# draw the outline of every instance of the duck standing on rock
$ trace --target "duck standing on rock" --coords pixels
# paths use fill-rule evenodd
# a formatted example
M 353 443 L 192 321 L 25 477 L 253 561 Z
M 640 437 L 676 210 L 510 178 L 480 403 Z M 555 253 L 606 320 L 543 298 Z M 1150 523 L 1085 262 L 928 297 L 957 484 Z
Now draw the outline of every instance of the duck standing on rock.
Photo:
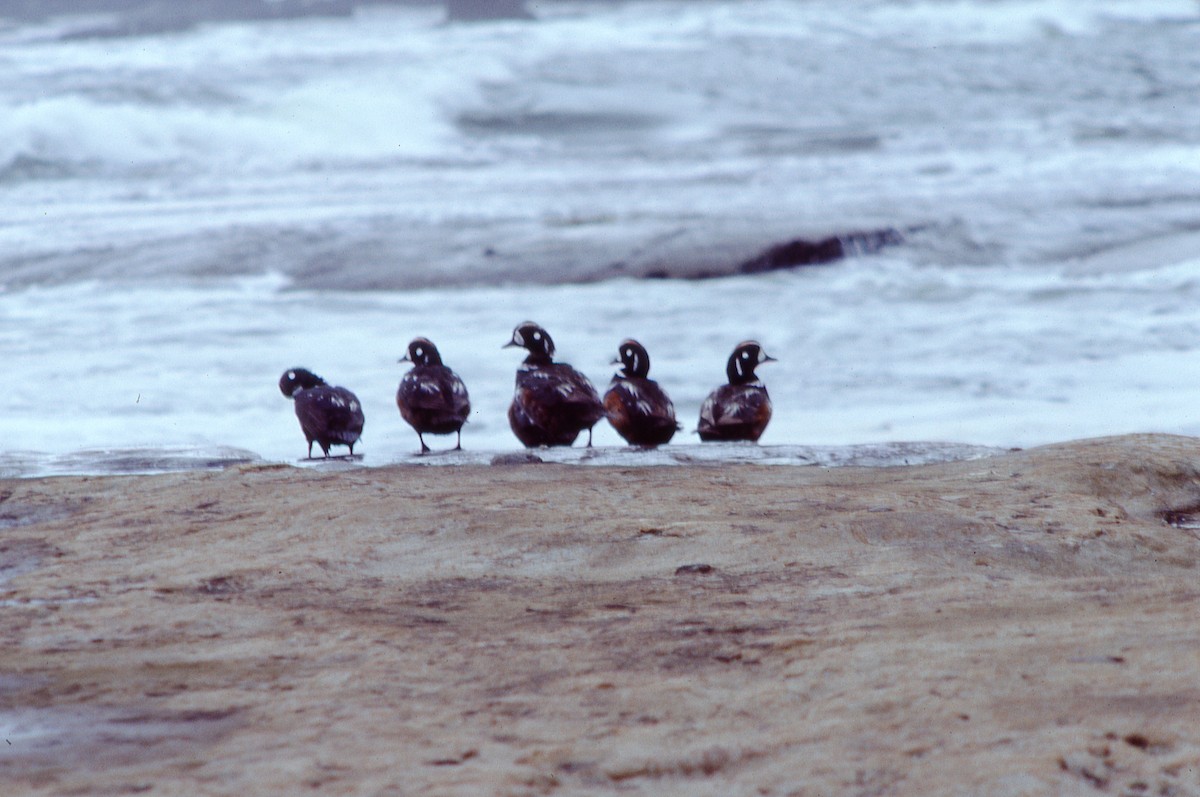
M 721 386 L 708 395 L 701 408 L 698 431 L 702 441 L 757 441 L 771 419 L 772 405 L 765 386 L 754 372 L 759 364 L 774 361 L 756 341 L 745 341 L 738 344 L 727 362 L 728 384 Z
M 618 358 L 613 364 L 622 364 L 622 370 L 613 376 L 603 401 L 609 422 L 626 441 L 634 446 L 653 447 L 667 443 L 679 428 L 671 400 L 655 381 L 648 378 L 650 362 L 646 349 L 636 340 L 626 339 L 618 347 Z
M 284 372 L 278 384 L 283 395 L 294 400 L 295 411 L 308 444 L 308 458 L 312 460 L 312 443 L 317 442 L 327 459 L 332 445 L 348 445 L 352 457 L 354 445 L 360 440 L 365 420 L 360 400 L 346 388 L 327 385 L 326 381 L 305 368 L 294 368 Z
M 584 429 L 588 430 L 588 447 L 592 446 L 592 427 L 606 414 L 596 390 L 588 378 L 568 364 L 553 362 L 554 344 L 547 332 L 537 324 L 528 321 L 516 326 L 511 341 L 503 347 L 524 347 L 529 353 L 517 371 L 514 397 L 508 412 L 509 423 L 517 438 L 528 448 L 540 446 L 570 446 Z
M 413 367 L 402 378 L 397 391 L 396 400 L 402 418 L 417 431 L 423 455 L 431 450 L 423 440 L 423 433 L 457 435 L 455 450 L 461 450 L 461 429 L 470 414 L 470 403 L 467 390 L 461 378 L 443 363 L 437 347 L 428 339 L 419 336 L 409 343 L 406 355 L 400 362 L 413 362 Z

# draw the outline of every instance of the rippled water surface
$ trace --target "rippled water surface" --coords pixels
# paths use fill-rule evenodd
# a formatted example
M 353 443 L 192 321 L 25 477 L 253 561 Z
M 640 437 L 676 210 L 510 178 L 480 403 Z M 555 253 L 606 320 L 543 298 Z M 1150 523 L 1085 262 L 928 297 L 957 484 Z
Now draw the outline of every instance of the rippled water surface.
M 0 399 L 0 450 L 18 472 L 49 472 L 91 450 L 190 450 L 198 462 L 227 450 L 284 461 L 304 454 L 303 438 L 275 383 L 283 369 L 301 364 L 358 392 L 367 411 L 364 463 L 400 461 L 417 448 L 392 403 L 406 341 L 426 334 L 467 381 L 475 408 L 463 445 L 480 452 L 517 450 L 504 416 L 518 355 L 500 349 L 516 323 L 531 317 L 552 331 L 562 356 L 604 385 L 619 340 L 639 337 L 690 433 L 703 395 L 723 379 L 724 360 L 737 341 L 755 336 L 779 362 L 762 369 L 777 409 L 764 446 L 845 446 L 923 439 L 1002 447 L 1135 430 L 1197 434 L 1200 262 L 1200 19 L 1194 2 L 769 0 L 761 2 L 545 3 L 534 20 L 446 26 L 436 8 L 374 5 L 348 17 L 208 24 L 141 37 L 78 35 L 95 22 L 76 18 L 0 25 L 0 355 L 9 379 Z M 819 267 L 739 277 L 739 266 L 778 242 L 886 230 L 897 234 L 891 245 Z M 696 281 L 639 278 L 700 273 L 729 277 Z M 597 445 L 621 442 L 605 427 Z

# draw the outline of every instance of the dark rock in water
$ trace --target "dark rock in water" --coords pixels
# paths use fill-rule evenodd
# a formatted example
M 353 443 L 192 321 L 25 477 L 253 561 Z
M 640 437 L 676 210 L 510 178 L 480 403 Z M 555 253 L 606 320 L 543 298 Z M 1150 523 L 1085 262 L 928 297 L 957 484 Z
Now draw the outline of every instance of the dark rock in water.
M 447 21 L 472 21 L 502 19 L 529 19 L 533 18 L 524 5 L 524 0 L 445 0 L 447 9 Z
M 629 276 L 653 279 L 679 279 L 696 280 L 720 278 L 741 274 L 752 274 L 831 263 L 845 258 L 874 254 L 890 246 L 905 243 L 909 233 L 921 229 L 914 226 L 895 227 L 885 226 L 825 234 L 809 235 L 795 230 L 794 222 L 769 220 L 757 223 L 749 219 L 732 217 L 718 220 L 700 227 L 681 227 L 656 236 L 610 268 L 609 276 Z M 764 241 L 775 241 L 764 247 Z
M 848 233 L 815 240 L 798 239 L 775 245 L 738 266 L 737 273 L 750 274 L 809 265 L 830 263 L 848 256 L 876 253 L 887 246 L 903 243 L 903 234 L 895 229 L 887 229 Z
M 806 265 L 828 263 L 843 257 L 845 252 L 841 239 L 834 236 L 813 241 L 798 239 L 770 247 L 762 253 L 740 265 L 737 270 L 742 274 L 755 273 Z

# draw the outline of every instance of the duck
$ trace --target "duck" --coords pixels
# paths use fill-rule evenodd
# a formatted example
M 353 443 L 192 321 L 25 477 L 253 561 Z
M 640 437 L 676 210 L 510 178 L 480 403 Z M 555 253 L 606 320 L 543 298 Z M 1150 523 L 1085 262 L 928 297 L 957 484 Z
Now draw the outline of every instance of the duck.
M 728 383 L 717 388 L 708 395 L 701 407 L 698 431 L 702 441 L 757 441 L 770 421 L 772 414 L 772 404 L 765 386 L 754 371 L 760 364 L 777 361 L 766 353 L 757 341 L 747 340 L 738 344 L 730 355 L 726 368 Z
M 552 339 L 545 329 L 533 322 L 527 321 L 514 328 L 512 339 L 501 348 L 516 347 L 526 348 L 528 355 L 516 372 L 514 396 L 508 412 L 510 425 L 518 440 L 528 448 L 543 446 L 571 446 L 583 430 L 588 430 L 588 447 L 592 447 L 592 427 L 605 416 L 605 409 L 595 388 L 588 378 L 568 364 L 554 362 L 555 347 Z
M 668 443 L 680 427 L 676 420 L 673 403 L 657 382 L 648 378 L 650 359 L 645 347 L 634 339 L 626 339 L 618 346 L 618 358 L 611 363 L 623 365 L 621 371 L 614 375 L 603 400 L 608 420 L 621 437 L 633 446 L 654 447 Z
M 308 459 L 312 459 L 312 446 L 315 441 L 322 449 L 325 459 L 329 457 L 330 448 L 335 445 L 346 445 L 353 457 L 354 446 L 360 439 L 365 420 L 361 403 L 355 394 L 343 387 L 331 386 L 321 377 L 306 369 L 297 367 L 285 371 L 279 380 L 279 387 L 284 396 L 294 400 L 295 411 L 308 444 Z
M 417 337 L 408 344 L 406 355 L 398 362 L 410 362 L 414 365 L 401 379 L 396 395 L 396 402 L 401 416 L 418 434 L 422 455 L 431 451 L 423 438 L 423 433 L 440 434 L 456 433 L 455 451 L 461 450 L 461 428 L 468 418 L 471 407 L 468 392 L 462 379 L 452 370 L 444 365 L 437 347 L 427 338 Z

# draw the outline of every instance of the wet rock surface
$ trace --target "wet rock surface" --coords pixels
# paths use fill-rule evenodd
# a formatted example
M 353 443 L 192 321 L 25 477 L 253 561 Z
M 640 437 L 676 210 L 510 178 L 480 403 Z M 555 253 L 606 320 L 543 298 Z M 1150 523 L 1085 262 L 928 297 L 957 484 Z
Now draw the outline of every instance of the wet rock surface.
M 1200 579 L 1200 533 L 1179 519 L 1200 507 L 1200 439 L 1136 436 L 1076 442 L 970 460 L 894 468 L 698 467 L 400 467 L 322 471 L 251 462 L 220 471 L 0 481 L 1 509 L 33 520 L 1 528 L 0 781 L 19 794 L 207 793 L 532 794 L 1200 794 Z

